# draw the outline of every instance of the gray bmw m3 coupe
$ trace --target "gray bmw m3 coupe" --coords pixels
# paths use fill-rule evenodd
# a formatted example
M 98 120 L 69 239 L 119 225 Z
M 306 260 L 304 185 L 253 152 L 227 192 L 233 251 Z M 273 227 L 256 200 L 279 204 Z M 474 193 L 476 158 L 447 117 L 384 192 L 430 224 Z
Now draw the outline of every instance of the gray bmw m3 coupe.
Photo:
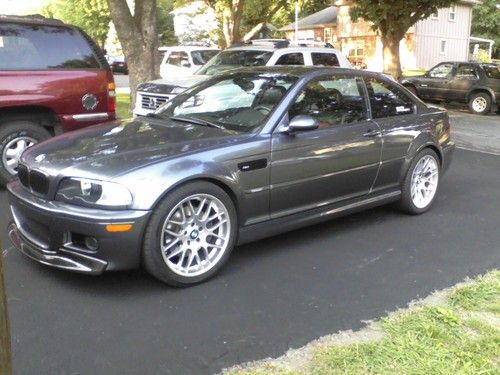
M 19 179 L 8 185 L 12 221 L 8 233 L 16 248 L 36 261 L 53 267 L 91 274 L 142 266 L 155 277 L 173 286 L 187 286 L 206 280 L 221 269 L 235 246 L 378 205 L 393 203 L 410 214 L 421 214 L 430 208 L 437 194 L 441 177 L 449 165 L 453 151 L 448 114 L 444 110 L 428 106 L 396 82 L 375 73 L 333 68 L 270 67 L 239 70 L 216 76 L 187 90 L 149 116 L 126 121 L 116 121 L 59 136 L 32 147 L 23 153 L 18 169 Z

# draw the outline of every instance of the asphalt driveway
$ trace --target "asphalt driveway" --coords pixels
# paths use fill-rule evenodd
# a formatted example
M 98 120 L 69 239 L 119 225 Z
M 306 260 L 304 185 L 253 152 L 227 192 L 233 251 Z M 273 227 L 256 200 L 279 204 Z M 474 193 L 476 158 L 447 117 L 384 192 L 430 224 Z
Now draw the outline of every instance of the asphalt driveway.
M 174 289 L 164 286 L 141 271 L 112 273 L 99 277 L 84 276 L 45 268 L 26 259 L 11 248 L 3 229 L 2 242 L 4 246 L 13 340 L 15 374 L 210 374 L 237 363 L 280 355 L 291 347 L 299 347 L 320 336 L 342 330 L 360 328 L 365 320 L 374 319 L 415 299 L 500 265 L 500 232 L 498 228 L 500 205 L 500 157 L 490 154 L 457 149 L 454 162 L 442 181 L 433 210 L 421 216 L 408 216 L 383 207 L 307 228 L 237 248 L 227 266 L 218 277 L 204 284 L 187 289 Z M 0 193 L 0 228 L 5 228 L 9 217 L 5 191 Z

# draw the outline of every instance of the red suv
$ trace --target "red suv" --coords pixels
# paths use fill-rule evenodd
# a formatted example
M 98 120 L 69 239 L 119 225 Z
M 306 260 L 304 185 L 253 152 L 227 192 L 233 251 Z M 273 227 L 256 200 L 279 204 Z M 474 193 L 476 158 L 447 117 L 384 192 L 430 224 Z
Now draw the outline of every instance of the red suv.
M 40 16 L 18 17 L 0 16 L 0 185 L 4 185 L 16 176 L 18 160 L 21 154 L 27 147 L 60 133 L 115 119 L 116 103 L 115 86 L 111 70 L 102 52 L 90 38 L 80 29 L 57 20 L 44 18 Z

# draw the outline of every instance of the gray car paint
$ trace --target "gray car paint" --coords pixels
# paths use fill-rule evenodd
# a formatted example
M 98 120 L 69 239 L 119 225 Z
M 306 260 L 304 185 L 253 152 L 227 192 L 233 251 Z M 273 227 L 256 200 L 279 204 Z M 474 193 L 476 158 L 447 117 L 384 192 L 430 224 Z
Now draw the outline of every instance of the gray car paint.
M 364 77 L 375 76 L 392 84 L 398 85 L 378 74 L 341 69 L 300 68 L 281 67 L 277 68 L 255 68 L 251 71 L 295 75 L 300 78 L 263 124 L 250 134 L 147 118 L 101 125 L 57 137 L 28 149 L 23 155 L 21 161 L 32 169 L 38 169 L 51 176 L 52 181 L 47 200 L 53 199 L 59 182 L 66 177 L 82 177 L 119 182 L 127 187 L 133 195 L 133 205 L 128 209 L 150 211 L 170 191 L 189 180 L 206 179 L 224 188 L 232 198 L 237 208 L 240 231 L 240 243 L 323 220 L 332 215 L 395 200 L 400 194 L 400 182 L 409 162 L 422 147 L 432 146 L 443 159 L 443 148 L 448 145 L 449 140 L 442 141 L 449 128 L 447 113 L 428 107 L 415 97 L 416 114 L 373 120 L 369 112 L 365 121 L 347 126 L 292 134 L 282 130 L 287 120 L 287 108 L 306 83 L 319 77 L 339 74 Z M 263 168 L 246 171 L 240 169 L 239 164 L 263 159 L 267 162 Z M 238 75 L 238 71 L 226 75 Z

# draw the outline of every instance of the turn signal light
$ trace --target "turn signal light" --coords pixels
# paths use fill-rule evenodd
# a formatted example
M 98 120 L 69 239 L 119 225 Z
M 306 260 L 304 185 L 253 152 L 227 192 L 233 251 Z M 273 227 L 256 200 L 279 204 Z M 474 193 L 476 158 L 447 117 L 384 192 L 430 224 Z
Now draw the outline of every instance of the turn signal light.
M 133 224 L 110 224 L 106 225 L 106 231 L 111 232 L 128 232 L 132 230 L 133 226 Z

